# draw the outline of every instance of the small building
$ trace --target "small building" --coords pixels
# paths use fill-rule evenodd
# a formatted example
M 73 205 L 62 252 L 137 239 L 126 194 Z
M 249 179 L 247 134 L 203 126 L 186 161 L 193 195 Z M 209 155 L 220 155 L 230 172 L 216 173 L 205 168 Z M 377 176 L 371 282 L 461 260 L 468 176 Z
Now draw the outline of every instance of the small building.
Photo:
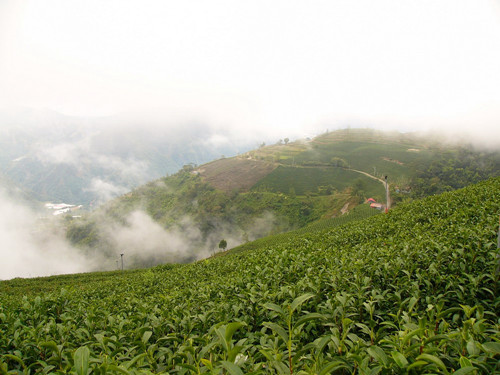
M 372 208 L 378 209 L 379 210 L 383 210 L 385 207 L 385 205 L 381 203 L 373 202 L 375 203 L 371 203 L 370 206 Z
M 366 202 L 367 203 L 376 203 L 376 200 L 372 198 L 368 198 Z

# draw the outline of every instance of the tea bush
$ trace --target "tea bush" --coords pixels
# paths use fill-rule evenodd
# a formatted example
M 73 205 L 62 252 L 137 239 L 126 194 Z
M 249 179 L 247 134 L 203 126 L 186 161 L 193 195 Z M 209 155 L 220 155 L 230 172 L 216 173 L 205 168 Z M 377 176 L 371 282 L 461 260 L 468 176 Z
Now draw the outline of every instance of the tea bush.
M 29 292 L 30 282 L 35 289 L 40 280 L 21 280 L 0 283 L 0 373 L 142 374 L 157 373 L 192 374 L 418 374 L 422 373 L 487 374 L 500 372 L 499 253 L 497 246 L 498 219 L 500 212 L 500 177 L 461 190 L 399 206 L 386 215 L 379 215 L 329 229 L 292 234 L 273 244 L 175 267 L 165 266 L 93 280 L 93 274 L 61 278 L 60 289 L 45 293 Z M 15 288 L 15 282 L 24 284 L 24 288 Z

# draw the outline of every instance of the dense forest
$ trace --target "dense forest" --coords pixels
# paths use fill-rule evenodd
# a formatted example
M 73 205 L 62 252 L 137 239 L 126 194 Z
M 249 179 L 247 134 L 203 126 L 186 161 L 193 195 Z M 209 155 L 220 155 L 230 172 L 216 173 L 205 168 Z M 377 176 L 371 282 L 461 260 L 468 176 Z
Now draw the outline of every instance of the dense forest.
M 435 152 L 432 158 L 425 161 L 416 162 L 412 165 L 415 169 L 415 177 L 412 179 L 411 186 L 414 197 L 422 197 L 458 189 L 492 177 L 500 176 L 500 152 L 479 152 L 469 148 L 461 147 L 455 152 L 450 151 L 444 152 Z

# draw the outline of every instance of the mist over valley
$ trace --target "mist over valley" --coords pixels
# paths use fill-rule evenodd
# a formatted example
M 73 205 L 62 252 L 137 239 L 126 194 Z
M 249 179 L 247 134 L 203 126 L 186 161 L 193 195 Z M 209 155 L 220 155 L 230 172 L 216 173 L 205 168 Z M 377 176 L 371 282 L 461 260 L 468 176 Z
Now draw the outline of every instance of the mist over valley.
M 123 256 L 126 268 L 147 267 L 166 262 L 191 262 L 214 255 L 223 239 L 230 249 L 262 237 L 359 216 L 367 202 L 380 209 L 467 186 L 498 175 L 498 153 L 500 149 L 499 104 L 500 27 L 498 6 L 489 0 L 481 4 L 471 1 L 396 5 L 393 0 L 309 4 L 301 1 L 245 4 L 152 1 L 147 8 L 132 0 L 125 3 L 90 1 L 79 4 L 57 0 L 45 2 L 4 0 L 0 4 L 0 57 L 0 120 L 1 254 L 6 261 L 0 279 L 119 268 Z M 390 203 L 386 197 L 384 177 L 389 176 Z
M 84 197 L 91 193 L 96 194 L 88 204 L 42 204 L 40 193 L 27 194 L 27 186 L 4 177 L 5 186 L 2 192 L 2 232 L 6 245 L 2 250 L 9 263 L 1 278 L 42 276 L 63 273 L 98 271 L 121 269 L 123 260 L 125 269 L 148 267 L 160 264 L 193 262 L 215 255 L 220 251 L 219 244 L 223 239 L 230 249 L 260 238 L 347 216 L 359 208 L 372 206 L 372 211 L 386 206 L 384 176 L 390 176 L 391 206 L 462 187 L 500 174 L 500 153 L 466 144 L 443 143 L 432 137 L 411 133 L 385 132 L 372 129 L 347 129 L 330 131 L 313 138 L 294 140 L 285 137 L 271 144 L 264 144 L 232 157 L 220 155 L 220 151 L 236 147 L 236 142 L 224 142 L 217 147 L 208 144 L 209 134 L 197 133 L 195 138 L 191 129 L 184 135 L 169 131 L 173 151 L 168 149 L 170 143 L 152 141 L 155 158 L 168 154 L 167 162 L 212 153 L 219 156 L 205 165 L 189 162 L 173 173 L 157 178 L 153 171 L 154 158 L 140 160 L 133 150 L 147 149 L 149 133 L 128 132 L 124 139 L 109 129 L 105 132 L 92 132 L 92 126 L 83 125 L 63 139 L 50 134 L 27 145 L 36 151 L 27 152 L 36 167 L 24 169 L 18 161 L 9 160 L 4 173 L 25 173 L 25 183 L 35 172 L 60 173 L 60 184 L 42 185 L 47 180 L 32 178 L 44 189 L 56 194 L 67 189 L 72 176 L 79 176 L 79 183 L 71 186 L 74 196 Z M 40 143 L 54 141 L 54 145 L 40 148 Z M 174 156 L 176 150 L 188 150 L 179 157 Z M 91 166 L 85 174 L 77 174 L 86 166 Z M 51 195 L 51 201 L 58 202 L 57 195 Z M 149 182 L 133 188 L 144 180 Z

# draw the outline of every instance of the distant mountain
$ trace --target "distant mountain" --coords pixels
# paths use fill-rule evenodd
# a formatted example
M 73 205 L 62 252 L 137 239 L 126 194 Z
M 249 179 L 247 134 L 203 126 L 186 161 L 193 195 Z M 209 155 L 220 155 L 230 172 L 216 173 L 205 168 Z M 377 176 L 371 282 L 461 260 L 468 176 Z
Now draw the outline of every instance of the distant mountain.
M 200 124 L 181 124 L 177 126 L 138 120 L 132 122 L 117 117 L 89 118 L 74 117 L 47 110 L 20 109 L 0 112 L 0 171 L 22 188 L 33 192 L 36 198 L 42 201 L 54 201 L 95 206 L 146 182 L 177 171 L 185 164 L 201 164 L 224 155 L 235 155 L 240 151 L 249 149 L 250 145 L 236 145 L 215 130 Z
M 0 173 L 0 198 L 9 199 L 15 200 L 18 204 L 29 207 L 35 210 L 40 210 L 44 207 L 39 201 L 35 199 L 32 192 L 27 191 L 23 189 L 18 186 L 1 172 Z

